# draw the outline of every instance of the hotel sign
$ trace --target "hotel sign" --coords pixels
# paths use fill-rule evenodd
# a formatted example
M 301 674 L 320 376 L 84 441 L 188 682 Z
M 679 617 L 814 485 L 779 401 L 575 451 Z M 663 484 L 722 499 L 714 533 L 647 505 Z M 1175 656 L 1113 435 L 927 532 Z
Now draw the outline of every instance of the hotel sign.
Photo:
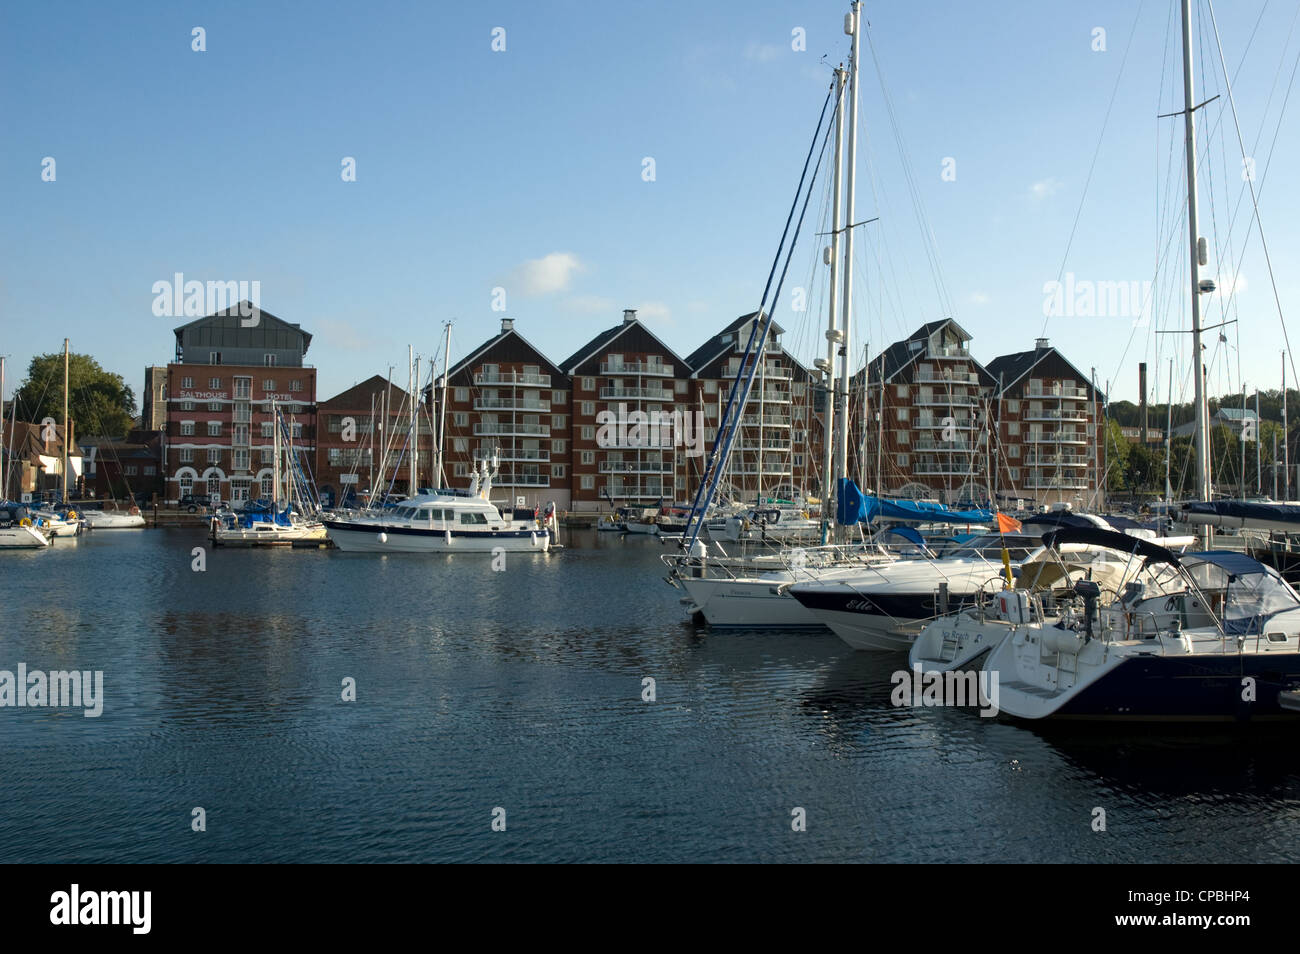
M 213 400 L 214 399 L 227 399 L 229 392 L 221 391 L 200 391 L 182 390 L 179 395 L 181 399 Z

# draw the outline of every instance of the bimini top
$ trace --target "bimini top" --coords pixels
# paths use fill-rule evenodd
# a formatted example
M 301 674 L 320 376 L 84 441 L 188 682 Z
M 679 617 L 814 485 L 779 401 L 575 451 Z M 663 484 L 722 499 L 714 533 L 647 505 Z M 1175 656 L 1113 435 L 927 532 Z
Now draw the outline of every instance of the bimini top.
M 1149 563 L 1166 563 L 1176 566 L 1180 565 L 1180 558 L 1167 548 L 1152 543 L 1146 540 L 1117 531 L 1083 527 L 1066 527 L 1045 533 L 1042 538 L 1044 544 L 1049 547 L 1058 547 L 1063 544 L 1080 544 L 1107 548 L 1142 557 Z
M 1300 596 L 1276 570 L 1240 553 L 1229 551 L 1206 551 L 1184 555 L 1183 568 L 1201 591 L 1210 594 L 1218 592 L 1223 595 L 1222 617 L 1225 631 L 1229 636 L 1260 632 L 1267 621 L 1279 613 L 1300 608 Z

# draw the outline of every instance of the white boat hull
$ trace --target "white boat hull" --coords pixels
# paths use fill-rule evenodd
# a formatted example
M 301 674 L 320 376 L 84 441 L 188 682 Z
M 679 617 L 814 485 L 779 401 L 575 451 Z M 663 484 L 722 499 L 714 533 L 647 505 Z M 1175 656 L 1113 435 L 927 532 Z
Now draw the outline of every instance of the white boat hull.
M 710 626 L 719 628 L 776 629 L 808 628 L 824 631 L 826 627 L 808 610 L 781 588 L 782 579 L 741 579 L 680 577 L 679 582 L 688 595 L 682 601 L 690 613 L 700 613 Z
M 36 549 L 50 546 L 50 539 L 34 527 L 28 526 L 12 526 L 0 528 L 0 549 Z
M 466 552 L 545 552 L 550 548 L 551 538 L 548 530 L 525 530 L 491 531 L 478 533 L 435 531 L 412 532 L 408 530 L 381 526 L 341 526 L 327 520 L 327 536 L 340 550 L 354 552 L 411 553 Z
M 84 519 L 88 527 L 93 530 L 112 529 L 127 529 L 144 528 L 147 524 L 142 514 L 135 514 L 89 510 L 85 512 Z

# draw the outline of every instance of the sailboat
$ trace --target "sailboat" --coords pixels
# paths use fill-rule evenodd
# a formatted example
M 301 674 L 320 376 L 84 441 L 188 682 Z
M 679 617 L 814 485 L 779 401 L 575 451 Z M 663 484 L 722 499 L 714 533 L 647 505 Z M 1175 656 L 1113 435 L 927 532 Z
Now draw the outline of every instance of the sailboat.
M 316 516 L 317 508 L 304 476 L 299 469 L 292 442 L 292 433 L 276 403 L 272 402 L 274 444 L 273 492 L 271 500 L 262 505 L 250 504 L 242 512 L 224 511 L 214 514 L 211 524 L 211 537 L 216 546 L 284 546 L 322 544 L 326 542 L 326 526 Z

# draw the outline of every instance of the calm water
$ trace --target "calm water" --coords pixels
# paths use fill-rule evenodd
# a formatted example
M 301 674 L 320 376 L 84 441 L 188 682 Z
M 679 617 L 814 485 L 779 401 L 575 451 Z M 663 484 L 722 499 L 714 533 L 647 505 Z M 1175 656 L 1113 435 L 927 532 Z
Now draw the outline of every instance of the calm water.
M 1300 775 L 1291 731 L 1255 735 L 1227 729 L 1158 734 L 1148 728 L 1053 731 L 979 717 L 973 710 L 895 709 L 889 704 L 890 676 L 906 659 L 852 652 L 832 635 L 709 634 L 686 621 L 651 540 L 578 533 L 562 554 L 511 556 L 505 572 L 492 572 L 489 558 L 387 557 L 326 551 L 207 551 L 207 572 L 192 572 L 190 550 L 206 543 L 198 530 L 90 533 L 39 553 L 0 552 L 0 669 L 103 669 L 105 712 L 94 720 L 76 710 L 0 708 L 0 861 L 991 861 L 1295 861 L 1300 858 Z M 207 832 L 190 831 L 194 806 L 207 810 Z M 657 702 L 642 702 L 642 678 L 656 679 Z M 1108 831 L 1092 832 L 1092 809 L 1105 808 Z M 807 810 L 807 831 L 790 830 L 794 807 Z M 357 701 L 341 701 L 343 678 L 356 679 Z M 505 807 L 507 831 L 491 831 L 492 811 Z

